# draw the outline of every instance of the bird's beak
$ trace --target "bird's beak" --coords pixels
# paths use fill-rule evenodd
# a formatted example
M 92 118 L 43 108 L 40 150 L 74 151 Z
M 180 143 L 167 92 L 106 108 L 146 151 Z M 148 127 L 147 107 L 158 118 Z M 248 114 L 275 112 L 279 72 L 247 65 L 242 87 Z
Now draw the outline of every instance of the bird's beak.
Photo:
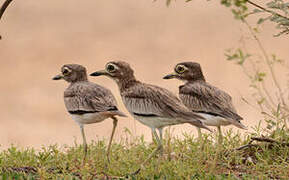
M 97 71 L 90 74 L 90 76 L 99 76 L 106 75 L 107 77 L 108 73 L 104 70 L 99 70 L 101 71 Z
M 163 79 L 170 79 L 177 78 L 179 76 L 175 73 L 171 73 L 173 74 L 169 74 L 163 77 Z
M 90 76 L 104 76 L 102 75 L 106 76 L 109 74 L 104 70 L 99 70 L 101 71 L 97 71 L 95 72 L 90 74 Z
M 56 75 L 56 76 L 51 79 L 53 80 L 58 80 L 63 79 L 63 75 L 59 74 L 60 75 Z

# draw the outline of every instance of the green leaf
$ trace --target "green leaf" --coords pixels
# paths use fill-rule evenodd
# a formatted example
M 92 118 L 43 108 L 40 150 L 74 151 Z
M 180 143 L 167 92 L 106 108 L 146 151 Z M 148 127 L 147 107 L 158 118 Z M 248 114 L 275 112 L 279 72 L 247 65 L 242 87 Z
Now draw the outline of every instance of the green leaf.
M 258 9 L 254 9 L 252 13 L 257 13 L 264 12 L 262 10 Z
M 261 24 L 267 20 L 264 18 L 259 18 L 258 22 L 257 23 L 257 24 Z

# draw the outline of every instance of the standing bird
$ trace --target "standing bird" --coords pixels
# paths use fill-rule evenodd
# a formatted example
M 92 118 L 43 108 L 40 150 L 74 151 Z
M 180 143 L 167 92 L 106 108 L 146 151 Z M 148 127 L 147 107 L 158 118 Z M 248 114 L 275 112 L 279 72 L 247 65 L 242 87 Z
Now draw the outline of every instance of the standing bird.
M 97 76 L 104 75 L 109 77 L 116 81 L 117 85 L 118 85 L 123 102 L 130 114 L 137 120 L 141 123 L 151 128 L 153 134 L 157 140 L 158 146 L 141 165 L 139 169 L 134 173 L 138 173 L 146 162 L 155 154 L 163 149 L 162 142 L 162 131 L 165 126 L 180 124 L 185 123 L 189 123 L 195 126 L 209 130 L 199 119 L 202 119 L 202 117 L 192 112 L 185 107 L 182 103 L 174 94 L 167 90 L 163 88 L 156 86 L 148 84 L 143 83 L 139 81 L 135 78 L 133 70 L 128 63 L 121 61 L 114 61 L 106 64 L 105 70 L 95 72 L 90 75 L 93 76 Z M 157 135 L 156 128 L 159 132 L 159 136 Z
M 87 144 L 85 135 L 84 130 L 84 125 L 87 124 L 98 123 L 108 118 L 113 119 L 113 128 L 110 139 L 107 151 L 107 157 L 109 162 L 109 157 L 112 140 L 114 135 L 118 120 L 116 116 L 126 117 L 125 114 L 118 110 L 116 101 L 111 91 L 101 86 L 94 83 L 88 81 L 87 76 L 86 68 L 80 65 L 76 64 L 67 64 L 62 66 L 61 70 L 61 74 L 54 77 L 53 80 L 58 80 L 63 79 L 70 84 L 64 92 L 64 100 L 67 111 L 71 115 L 73 120 L 77 122 L 80 128 L 83 140 L 84 154 L 83 162 L 84 164 L 86 159 L 87 153 Z
M 241 116 L 237 114 L 236 110 L 233 105 L 231 96 L 225 92 L 207 83 L 203 74 L 200 64 L 195 62 L 184 62 L 176 65 L 174 70 L 175 72 L 164 77 L 164 79 L 169 79 L 176 78 L 185 82 L 185 84 L 179 87 L 179 96 L 183 103 L 187 107 L 191 110 L 204 118 L 203 123 L 208 126 L 217 126 L 219 134 L 219 139 L 218 141 L 221 145 L 223 138 L 221 130 L 221 126 L 226 126 L 232 124 L 239 128 L 244 129 L 248 129 L 240 121 L 244 119 Z M 199 138 L 201 138 L 201 132 L 198 127 Z

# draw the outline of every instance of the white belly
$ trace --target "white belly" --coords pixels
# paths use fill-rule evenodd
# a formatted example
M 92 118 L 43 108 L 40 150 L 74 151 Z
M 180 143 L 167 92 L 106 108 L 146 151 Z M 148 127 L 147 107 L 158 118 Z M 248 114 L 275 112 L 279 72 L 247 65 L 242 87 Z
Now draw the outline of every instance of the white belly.
M 85 113 L 87 114 L 79 115 L 73 114 L 71 115 L 73 120 L 78 123 L 81 124 L 89 124 L 96 123 L 100 122 L 104 120 L 109 117 L 102 115 L 104 114 L 96 113 Z
M 231 124 L 228 120 L 219 116 L 216 116 L 208 114 L 203 113 L 199 113 L 197 114 L 205 118 L 205 120 L 202 120 L 203 123 L 208 126 L 226 126 Z
M 171 125 L 182 124 L 181 122 L 176 119 L 172 119 L 157 117 L 143 117 L 132 115 L 133 117 L 141 123 L 151 128 L 160 128 Z

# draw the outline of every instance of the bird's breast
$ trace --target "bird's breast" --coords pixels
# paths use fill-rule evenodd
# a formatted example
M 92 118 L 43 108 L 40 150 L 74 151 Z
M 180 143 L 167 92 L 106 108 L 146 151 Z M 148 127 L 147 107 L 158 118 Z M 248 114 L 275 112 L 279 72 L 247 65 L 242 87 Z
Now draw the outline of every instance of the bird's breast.
M 151 128 L 160 128 L 171 125 L 181 124 L 181 122 L 179 120 L 175 119 L 166 118 L 155 116 L 149 116 L 137 115 L 133 113 L 131 113 L 134 118 L 144 125 L 145 125 Z
M 226 126 L 231 124 L 228 120 L 222 117 L 209 114 L 203 113 L 196 113 L 199 115 L 205 118 L 206 119 L 202 120 L 203 123 L 208 126 Z
M 72 119 L 79 124 L 89 124 L 101 122 L 107 118 L 109 117 L 107 115 L 102 113 L 96 112 L 97 113 L 93 113 L 77 114 L 71 114 Z

